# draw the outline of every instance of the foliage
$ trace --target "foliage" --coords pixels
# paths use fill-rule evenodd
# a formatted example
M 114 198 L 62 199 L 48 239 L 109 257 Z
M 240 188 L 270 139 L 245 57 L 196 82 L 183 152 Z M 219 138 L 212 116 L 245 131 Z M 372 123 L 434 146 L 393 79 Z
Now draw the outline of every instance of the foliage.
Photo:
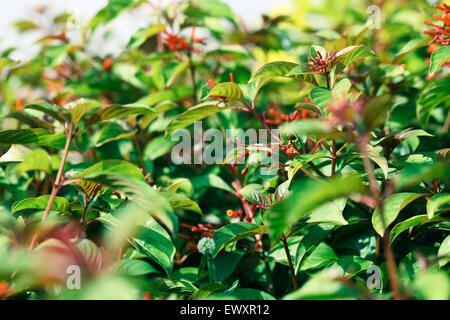
M 78 31 L 81 40 L 75 41 L 67 33 L 68 13 L 54 18 L 50 30 L 33 21 L 18 21 L 15 26 L 22 32 L 41 32 L 40 53 L 25 62 L 14 61 L 14 47 L 0 54 L 0 115 L 0 299 L 304 299 L 450 299 L 450 204 L 449 109 L 450 105 L 448 20 L 450 8 L 445 4 L 434 7 L 423 1 L 382 1 L 382 30 L 366 26 L 368 1 L 324 1 L 325 6 L 294 5 L 286 16 L 265 16 L 259 29 L 247 28 L 225 3 L 218 0 L 195 0 L 175 2 L 166 7 L 153 7 L 147 27 L 137 30 L 119 55 L 99 56 L 88 49 L 97 33 L 128 10 L 149 10 L 144 1 L 112 0 Z M 233 144 L 235 151 L 218 164 L 174 164 L 172 139 L 181 128 L 193 132 L 195 122 L 202 120 L 204 129 L 231 130 L 233 136 L 219 145 Z M 247 145 L 239 138 L 238 129 L 266 129 L 276 140 L 264 146 Z M 74 265 L 81 269 L 81 290 L 69 290 L 67 269 Z M 382 285 L 380 290 L 367 285 L 372 266 L 379 266 Z M 298 17 L 308 17 L 320 15 L 327 24 L 306 26 Z M 280 158 L 275 164 L 267 164 L 274 154 Z M 45 10 L 39 11 L 43 18 L 51 18 Z M 438 21 L 421 23 L 427 17 Z

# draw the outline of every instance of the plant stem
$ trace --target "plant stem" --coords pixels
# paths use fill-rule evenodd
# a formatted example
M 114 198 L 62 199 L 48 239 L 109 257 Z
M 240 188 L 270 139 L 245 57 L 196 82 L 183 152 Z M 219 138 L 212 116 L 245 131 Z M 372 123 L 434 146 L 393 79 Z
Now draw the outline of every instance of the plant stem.
M 195 67 L 192 60 L 192 52 L 190 48 L 187 55 L 188 56 L 188 60 L 191 78 L 193 89 L 192 100 L 193 98 L 193 105 L 195 105 L 198 103 L 197 100 L 197 89 L 195 73 Z
M 280 238 L 283 244 L 287 258 L 291 275 L 292 282 L 293 284 L 294 290 L 297 290 L 298 288 L 297 279 L 296 281 L 295 273 L 292 261 L 292 258 L 290 254 L 286 239 L 287 239 L 285 235 L 283 234 Z
M 332 141 L 332 151 L 331 168 L 331 176 L 335 176 L 336 168 L 336 144 L 334 138 Z
M 366 146 L 369 139 L 367 135 L 363 135 L 365 136 L 361 136 L 360 149 L 363 162 L 365 170 L 368 176 L 369 183 L 371 191 L 376 202 L 376 208 L 379 211 L 383 227 L 385 230 L 383 237 L 383 248 L 384 250 L 388 273 L 390 286 L 393 293 L 394 299 L 401 300 L 402 298 L 398 283 L 398 277 L 394 254 L 393 250 L 389 242 L 389 233 L 386 227 L 384 214 L 383 211 L 383 204 L 384 200 L 380 193 L 378 186 L 376 182 L 376 178 L 374 173 L 373 168 L 368 156 Z
M 61 161 L 53 187 L 45 210 L 42 218 L 41 223 L 44 223 L 47 218 L 55 199 L 57 194 L 62 186 L 64 179 L 63 170 L 64 172 L 64 167 L 67 157 L 72 138 L 73 138 L 73 124 L 69 123 L 68 127 L 66 130 L 66 141 L 62 156 Z M 32 250 L 35 246 L 38 239 L 38 229 L 34 235 L 28 250 Z

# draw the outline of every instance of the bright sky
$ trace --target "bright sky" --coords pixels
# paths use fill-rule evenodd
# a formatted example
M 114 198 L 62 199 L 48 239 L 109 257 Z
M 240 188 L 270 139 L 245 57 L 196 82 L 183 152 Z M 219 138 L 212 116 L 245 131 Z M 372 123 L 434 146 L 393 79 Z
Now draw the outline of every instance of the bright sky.
M 21 60 L 37 52 L 37 47 L 32 45 L 39 35 L 31 33 L 25 36 L 20 34 L 20 40 L 18 40 L 19 35 L 11 25 L 18 20 L 36 20 L 37 15 L 33 8 L 43 4 L 48 6 L 51 13 L 57 14 L 66 10 L 70 10 L 78 14 L 82 24 L 89 20 L 98 10 L 105 6 L 108 0 L 9 0 L 7 8 L 0 11 L 0 51 L 10 47 L 16 47 L 17 49 L 11 57 Z M 148 25 L 146 13 L 142 11 L 125 14 L 121 16 L 108 27 L 116 31 L 115 37 L 106 41 L 107 45 L 103 45 L 95 47 L 96 53 L 103 55 L 111 52 L 118 52 L 123 45 L 125 45 L 131 35 L 139 28 Z M 231 6 L 232 10 L 245 19 L 248 25 L 254 25 L 260 23 L 260 18 L 262 14 L 269 13 L 272 9 L 281 4 L 290 2 L 287 0 L 222 0 Z M 159 2 L 166 3 L 170 0 L 155 0 L 151 3 Z M 99 38 L 102 33 L 101 31 L 96 33 Z M 46 21 L 40 21 L 45 25 Z M 97 41 L 103 41 L 100 37 Z

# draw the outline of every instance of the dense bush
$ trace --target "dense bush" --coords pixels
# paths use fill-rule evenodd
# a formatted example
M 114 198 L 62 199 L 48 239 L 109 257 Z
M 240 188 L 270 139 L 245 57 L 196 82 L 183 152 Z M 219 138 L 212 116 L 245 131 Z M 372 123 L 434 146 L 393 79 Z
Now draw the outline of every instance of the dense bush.
M 45 8 L 39 8 L 41 16 L 52 21 L 46 29 L 34 21 L 20 21 L 15 25 L 23 32 L 43 33 L 39 54 L 25 62 L 13 60 L 14 48 L 1 52 L 0 115 L 2 119 L 0 135 L 0 298 L 15 299 L 157 299 L 223 299 L 319 299 L 342 298 L 379 299 L 448 299 L 450 295 L 449 177 L 450 80 L 448 73 L 450 12 L 446 3 L 434 6 L 424 1 L 383 1 L 375 8 L 365 1 L 323 1 L 323 7 L 315 7 L 305 0 L 286 15 L 264 16 L 261 29 L 250 29 L 223 3 L 216 0 L 181 1 L 164 8 L 149 6 L 147 1 L 111 0 L 88 24 L 74 31 L 70 14 L 50 17 Z M 127 10 L 149 10 L 149 26 L 138 30 L 119 55 L 102 57 L 87 49 L 94 33 Z M 267 142 L 256 144 L 243 134 L 246 129 L 259 129 L 257 139 L 269 132 Z M 203 141 L 191 132 L 203 129 L 217 138 Z M 219 161 L 199 161 L 202 151 Z M 72 41 L 68 34 L 81 33 L 81 41 Z M 184 137 L 187 149 L 177 143 Z

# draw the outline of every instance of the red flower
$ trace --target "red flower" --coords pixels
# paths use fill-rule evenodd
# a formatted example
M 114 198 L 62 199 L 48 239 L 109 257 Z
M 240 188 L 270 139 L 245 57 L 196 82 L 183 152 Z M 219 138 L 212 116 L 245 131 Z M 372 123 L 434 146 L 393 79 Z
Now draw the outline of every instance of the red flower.
M 315 59 L 311 57 L 308 57 L 308 60 L 312 62 L 314 64 L 309 69 L 314 70 L 324 74 L 327 72 L 326 69 L 328 66 L 331 60 L 335 56 L 336 52 L 335 50 L 333 51 L 329 50 L 326 58 L 323 58 L 320 52 L 316 50 L 318 57 Z
M 443 12 L 440 16 L 434 13 L 433 17 L 443 23 L 442 25 L 438 25 L 427 20 L 424 20 L 424 23 L 436 29 L 432 30 L 427 30 L 422 33 L 433 35 L 435 36 L 432 39 L 428 44 L 438 43 L 442 45 L 450 45 L 450 6 L 444 3 L 442 6 L 438 5 L 435 5 L 436 8 Z

